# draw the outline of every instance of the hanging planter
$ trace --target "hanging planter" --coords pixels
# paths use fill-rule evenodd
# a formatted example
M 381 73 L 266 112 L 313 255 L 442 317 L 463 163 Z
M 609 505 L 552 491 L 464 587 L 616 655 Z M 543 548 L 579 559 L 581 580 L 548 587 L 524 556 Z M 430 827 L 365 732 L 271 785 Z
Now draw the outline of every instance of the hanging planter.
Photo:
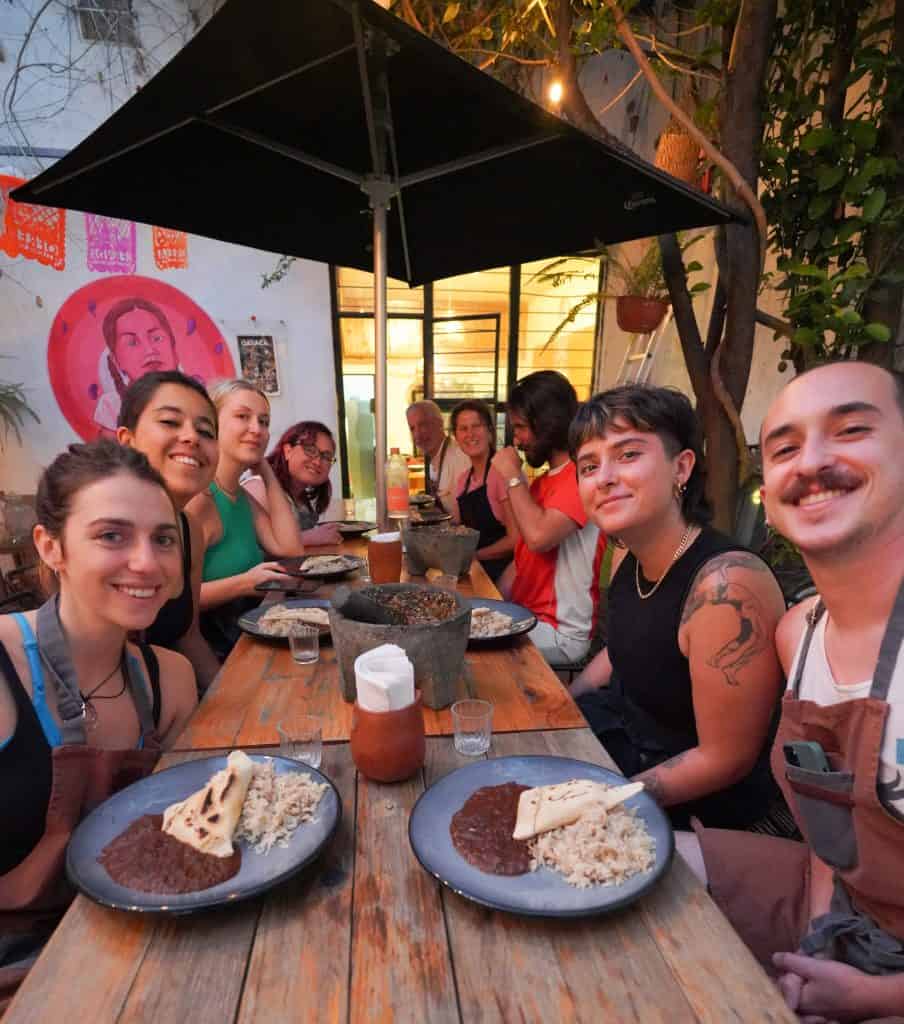
M 659 327 L 667 312 L 669 305 L 668 301 L 657 298 L 649 298 L 633 295 L 623 295 L 616 298 L 616 317 L 618 325 L 622 330 L 631 333 L 651 333 Z
M 700 153 L 700 145 L 674 117 L 661 135 L 656 149 L 655 166 L 665 171 L 674 177 L 691 185 L 697 185 L 699 178 L 698 169 Z

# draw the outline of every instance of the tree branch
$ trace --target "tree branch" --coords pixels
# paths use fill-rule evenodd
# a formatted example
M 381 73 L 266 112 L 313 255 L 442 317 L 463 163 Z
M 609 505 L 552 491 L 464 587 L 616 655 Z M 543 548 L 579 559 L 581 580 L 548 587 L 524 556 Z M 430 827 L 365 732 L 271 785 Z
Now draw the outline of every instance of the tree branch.
M 786 337 L 791 338 L 794 330 L 793 326 L 789 323 L 764 311 L 757 309 L 755 314 L 756 322 L 773 330 L 775 334 Z
M 708 363 L 689 291 L 679 243 L 676 234 L 660 235 L 658 241 L 662 258 L 663 274 L 668 291 L 684 358 L 695 394 L 700 399 L 707 388 Z
M 562 109 L 572 123 L 590 134 L 608 141 L 614 138 L 602 125 L 588 104 L 578 81 L 577 61 L 571 48 L 572 16 L 571 0 L 557 0 L 556 11 L 556 38 L 558 53 L 557 62 L 563 86 Z
M 717 280 L 704 349 L 707 357 L 711 358 L 722 339 L 726 317 L 727 299 L 725 285 L 720 273 Z

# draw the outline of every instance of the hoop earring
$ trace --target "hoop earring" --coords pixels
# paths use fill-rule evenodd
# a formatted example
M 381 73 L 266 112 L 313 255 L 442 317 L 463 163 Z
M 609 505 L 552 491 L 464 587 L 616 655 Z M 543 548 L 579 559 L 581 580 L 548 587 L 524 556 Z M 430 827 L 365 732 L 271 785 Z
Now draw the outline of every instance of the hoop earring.
M 674 495 L 679 504 L 681 503 L 686 492 L 686 484 L 677 481 L 674 486 Z

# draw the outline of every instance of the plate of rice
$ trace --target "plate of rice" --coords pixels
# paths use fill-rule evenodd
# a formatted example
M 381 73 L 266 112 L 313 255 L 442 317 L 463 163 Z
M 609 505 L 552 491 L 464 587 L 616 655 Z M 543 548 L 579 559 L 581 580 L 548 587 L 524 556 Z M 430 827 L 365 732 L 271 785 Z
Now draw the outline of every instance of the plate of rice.
M 118 792 L 90 813 L 76 828 L 67 850 L 66 869 L 70 882 L 95 902 L 114 909 L 180 915 L 246 900 L 285 881 L 316 859 L 336 831 L 341 817 L 341 800 L 332 782 L 318 770 L 288 758 L 249 753 L 255 767 L 232 844 L 243 853 L 239 872 L 223 883 L 193 892 L 173 894 L 146 892 L 118 885 L 97 860 L 106 845 L 140 816 L 163 813 L 166 808 L 204 786 L 213 774 L 226 766 L 226 755 L 191 760 L 151 775 Z
M 654 886 L 668 870 L 674 851 L 673 830 L 666 815 L 646 792 L 638 793 L 620 807 L 609 812 L 604 825 L 590 817 L 546 833 L 531 841 L 531 869 L 520 875 L 501 875 L 482 871 L 467 861 L 455 848 L 449 831 L 453 816 L 478 789 L 512 783 L 533 787 L 586 779 L 612 787 L 626 784 L 624 777 L 592 763 L 562 757 L 525 755 L 477 760 L 437 780 L 421 795 L 409 818 L 409 838 L 413 852 L 424 869 L 461 896 L 490 908 L 527 916 L 576 917 L 606 913 L 630 904 Z
M 247 612 L 238 619 L 237 624 L 242 631 L 258 638 L 270 640 L 287 640 L 292 625 L 296 623 L 317 626 L 322 639 L 328 637 L 330 633 L 328 610 L 330 602 L 326 599 L 310 598 L 303 598 L 263 604 Z

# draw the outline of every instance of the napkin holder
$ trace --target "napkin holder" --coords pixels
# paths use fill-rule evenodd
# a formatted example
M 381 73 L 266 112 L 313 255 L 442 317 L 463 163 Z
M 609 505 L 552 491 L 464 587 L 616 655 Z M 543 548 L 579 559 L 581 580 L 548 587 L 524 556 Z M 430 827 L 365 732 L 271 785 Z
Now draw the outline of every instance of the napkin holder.
M 413 703 L 401 709 L 382 711 L 370 711 L 363 708 L 356 701 L 354 705 L 350 742 L 353 761 L 360 772 L 369 779 L 381 782 L 395 782 L 408 779 L 423 767 L 425 759 L 425 735 L 420 691 L 418 689 Z

